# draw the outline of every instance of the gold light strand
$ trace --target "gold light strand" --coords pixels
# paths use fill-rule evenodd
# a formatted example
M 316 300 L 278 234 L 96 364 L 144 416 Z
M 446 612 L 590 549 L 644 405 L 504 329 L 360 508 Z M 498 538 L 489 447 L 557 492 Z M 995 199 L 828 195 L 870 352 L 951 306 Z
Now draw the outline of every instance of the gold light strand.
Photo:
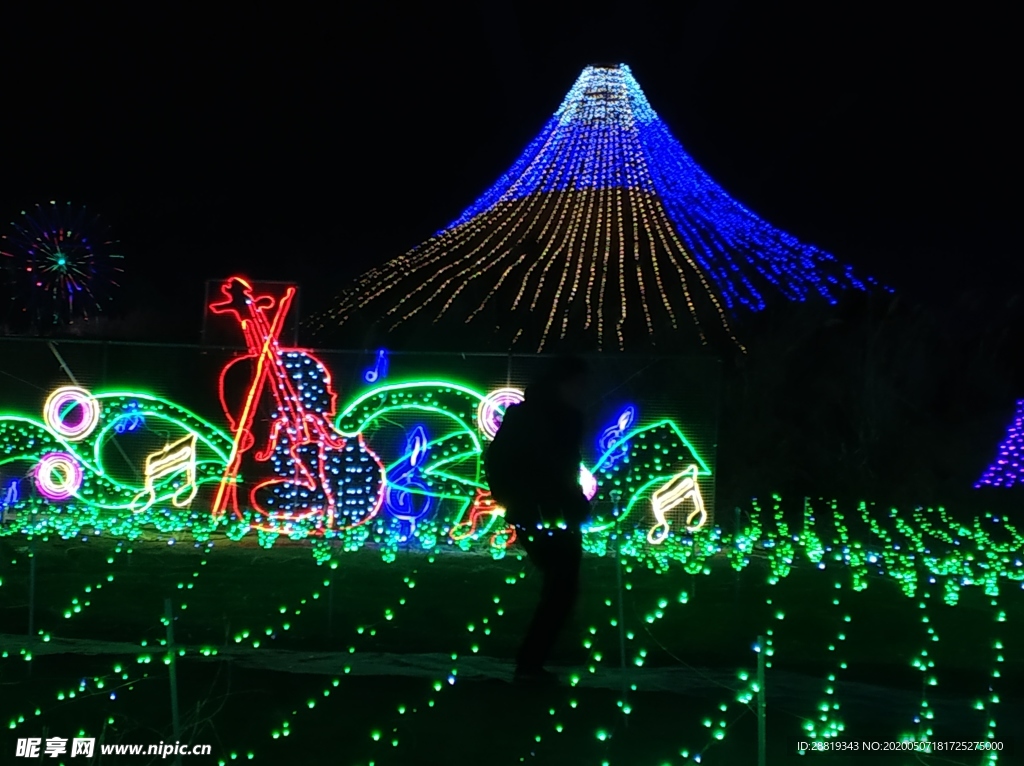
M 485 306 L 490 299 L 494 297 L 504 282 L 511 274 L 514 269 L 522 263 L 526 256 L 525 251 L 514 263 L 503 272 L 494 288 L 484 299 L 477 308 L 472 311 L 465 321 L 467 323 L 477 315 Z M 526 231 L 519 235 L 517 245 L 528 239 L 533 229 L 544 217 L 538 214 L 530 216 Z M 527 284 L 532 267 L 530 268 L 521 282 L 519 292 L 514 300 L 511 308 L 514 309 L 518 303 Z M 538 237 L 543 238 L 546 225 Z M 543 195 L 549 197 L 551 195 Z
M 601 236 L 602 219 L 604 212 L 604 202 L 606 195 L 611 195 L 614 191 L 601 188 L 599 194 L 598 216 L 595 228 L 594 240 L 590 262 L 590 267 L 585 296 L 585 304 L 586 316 L 584 324 L 584 330 L 589 329 L 591 325 L 593 312 L 592 297 L 593 288 L 595 283 L 598 264 L 604 260 L 602 254 L 606 256 L 606 244 Z
M 520 266 L 526 257 L 526 253 L 522 253 L 501 275 L 495 285 L 494 290 L 490 291 L 476 308 L 465 318 L 465 323 L 468 323 L 483 310 L 492 297 L 494 297 L 504 282 L 518 266 Z
M 581 153 L 579 143 L 590 134 L 582 131 L 573 131 L 574 138 L 568 151 L 568 161 L 573 169 L 581 159 L 588 159 L 592 153 L 585 150 Z M 580 112 L 579 116 L 573 115 L 573 119 L 589 126 L 593 123 L 596 104 L 595 99 L 583 99 L 575 106 Z M 556 259 L 548 258 L 549 248 L 545 245 L 545 265 L 541 272 L 539 283 L 529 308 L 533 311 L 542 292 L 547 275 Z M 577 221 L 580 213 L 577 205 L 573 205 L 573 217 L 567 228 L 563 227 L 564 212 L 560 215 L 555 231 L 562 231 L 562 244 L 557 245 L 554 249 L 555 254 L 561 251 L 573 221 Z M 580 193 L 579 189 L 578 174 L 573 174 L 570 195 L 572 199 L 577 200 Z M 544 340 L 552 320 L 550 313 L 543 333 L 539 350 L 543 348 Z M 556 289 L 555 300 L 556 306 L 560 296 L 561 287 L 565 274 L 563 269 L 562 279 Z M 584 175 L 582 184 L 586 186 L 586 176 Z
M 557 223 L 561 218 L 564 210 L 573 203 L 574 195 L 570 190 L 555 195 L 549 194 L 543 194 L 546 203 L 545 207 L 549 206 L 554 207 L 544 219 L 544 224 L 537 239 L 539 243 L 546 240 L 549 228 L 553 225 L 557 228 Z M 529 268 L 512 304 L 512 310 L 516 309 L 521 301 L 534 269 L 541 265 L 546 249 L 542 249 L 540 258 L 534 261 Z M 556 184 L 568 181 L 570 177 L 568 173 L 568 160 L 558 165 L 551 165 Z M 550 205 L 552 196 L 556 197 L 554 204 Z M 565 147 L 569 142 L 563 142 L 560 146 Z
M 684 299 L 689 309 L 691 317 L 703 343 L 707 342 L 686 278 L 686 274 L 674 257 L 671 247 L 666 239 L 661 225 L 664 218 L 663 210 L 658 200 L 645 197 L 645 203 L 650 203 L 653 226 L 651 232 L 656 235 L 662 246 L 662 250 L 667 256 L 680 280 L 684 295 Z M 683 255 L 688 258 L 688 253 Z
M 435 296 L 439 295 L 441 291 L 454 281 L 459 280 L 458 286 L 445 301 L 433 320 L 435 323 L 440 320 L 463 290 L 470 286 L 472 281 L 500 264 L 505 257 L 512 255 L 512 251 L 508 250 L 498 256 L 490 258 L 484 257 L 467 266 L 444 282 L 435 292 Z M 433 301 L 433 297 L 423 302 L 423 307 Z
M 637 281 L 641 299 L 641 303 L 649 335 L 653 340 L 655 336 L 653 322 L 644 284 L 640 255 L 639 218 L 633 190 L 639 185 L 639 179 L 634 161 L 628 161 L 626 165 L 627 183 L 631 202 L 630 209 L 632 214 L 630 223 L 632 233 L 633 253 L 636 270 Z M 659 289 L 674 324 L 674 318 L 671 308 L 658 277 L 657 262 L 652 249 L 652 263 Z M 621 209 L 621 194 L 619 200 L 619 231 L 624 231 Z M 642 148 L 638 146 L 638 150 L 633 156 L 642 155 Z
M 577 263 L 574 280 L 566 304 L 560 337 L 565 337 L 565 327 L 575 299 L 579 280 L 579 276 L 586 245 L 585 238 L 585 232 L 589 231 L 595 197 L 595 192 L 591 187 L 581 194 L 587 199 L 585 205 L 579 204 L 575 205 L 575 213 L 566 238 L 567 243 L 564 247 L 568 250 L 569 260 L 563 270 L 556 293 L 556 297 L 543 332 L 541 342 L 542 348 L 557 313 L 560 295 L 573 260 Z M 582 241 L 580 239 L 581 231 L 584 232 Z M 584 223 L 581 227 L 581 218 Z
M 423 268 L 427 268 L 452 251 L 456 251 L 465 242 L 471 242 L 481 231 L 487 236 L 474 248 L 440 271 L 446 270 L 473 256 L 485 247 L 492 238 L 500 234 L 506 223 L 519 221 L 518 214 L 525 205 L 527 213 L 537 203 L 536 199 L 523 198 L 518 201 L 506 204 L 492 216 L 479 216 L 466 224 L 451 230 L 452 236 L 442 236 L 431 240 L 423 255 L 410 264 L 407 259 L 396 259 L 389 263 L 395 271 L 396 277 L 381 286 L 360 304 L 361 308 L 394 287 L 410 279 L 414 280 L 422 278 L 416 272 Z M 392 315 L 417 292 L 427 286 L 434 279 L 430 278 L 401 299 L 386 312 L 385 316 Z M 420 309 L 422 305 L 397 321 L 396 326 Z M 433 271 L 433 277 L 438 277 L 438 271 Z
M 445 232 L 441 235 L 431 239 L 400 257 L 389 261 L 381 270 L 372 270 L 361 282 L 359 286 L 362 297 L 355 309 L 362 309 L 407 278 L 411 272 L 430 264 L 449 250 L 457 248 L 461 240 L 470 241 L 478 232 L 485 229 L 484 221 L 474 220 Z M 384 277 L 385 270 L 392 275 Z M 372 287 L 371 291 L 366 295 L 366 290 Z
M 597 327 L 597 345 L 599 351 L 603 350 L 604 312 L 604 299 L 608 278 L 608 265 L 610 258 L 610 245 L 611 239 L 609 235 L 609 248 L 608 255 L 601 264 L 598 294 Z
M 478 246 L 459 258 L 434 272 L 434 276 L 423 283 L 422 288 L 426 288 L 431 283 L 435 282 L 443 272 L 452 270 L 463 264 L 461 269 L 452 273 L 436 287 L 432 293 L 415 307 L 399 318 L 390 328 L 392 330 L 431 304 L 451 285 L 468 274 L 475 275 L 492 267 L 501 261 L 510 251 L 495 256 L 493 251 L 481 252 L 483 246 Z M 435 323 L 467 283 L 463 281 L 460 287 L 443 305 L 434 318 Z M 508 231 L 496 247 L 500 250 L 508 237 Z M 505 227 L 505 220 L 495 228 L 496 233 Z M 514 226 L 519 220 L 506 215 L 506 221 L 511 220 Z M 417 288 L 409 297 L 418 292 L 421 288 Z M 392 308 L 385 315 L 392 313 Z
M 662 281 L 655 250 L 655 241 L 654 232 L 647 216 L 647 208 L 649 203 L 651 208 L 651 216 L 658 231 L 658 238 L 662 244 L 662 248 L 680 279 L 685 301 L 703 344 L 706 340 L 686 280 L 686 275 L 675 260 L 658 224 L 663 220 L 667 221 L 666 215 L 659 201 L 644 193 L 639 205 L 650 244 L 652 260 L 655 270 L 655 277 L 671 317 L 673 329 L 677 329 L 678 325 Z M 646 182 L 649 187 L 653 184 L 645 156 L 638 169 L 638 179 L 641 183 Z
M 557 195 L 545 195 L 549 202 L 552 196 L 556 198 L 552 211 L 548 214 L 537 241 L 546 241 L 548 229 L 553 225 L 557 226 L 557 221 L 561 219 L 564 210 L 573 204 L 574 196 L 573 192 L 564 192 Z M 541 257 L 535 260 L 533 264 L 529 267 L 512 305 L 513 310 L 517 307 L 522 299 L 534 269 L 542 265 L 545 250 L 541 250 Z
M 521 219 L 520 208 L 529 205 L 527 198 L 523 198 L 510 210 L 492 220 L 489 232 L 485 239 L 474 248 L 446 265 L 442 266 L 421 282 L 386 312 L 385 316 L 395 314 L 405 303 L 443 277 L 446 273 L 460 264 L 478 255 L 490 240 L 502 233 L 504 227 L 510 223 L 514 225 Z M 403 316 L 395 322 L 394 327 L 409 319 L 425 307 L 438 294 L 435 290 L 434 296 L 410 310 Z
M 435 323 L 449 309 L 456 298 L 469 284 L 473 280 L 497 264 L 504 257 L 513 253 L 511 248 L 500 255 L 491 259 L 491 263 L 478 269 L 459 285 L 443 306 L 435 318 Z M 530 222 L 525 232 L 520 233 L 516 227 L 510 227 L 508 231 L 497 244 L 495 249 L 500 250 L 505 247 L 507 242 L 515 235 L 517 242 L 521 241 L 528 234 L 538 220 L 536 216 L 529 216 L 525 219 Z M 508 268 L 505 273 L 488 294 L 488 298 L 494 295 L 508 271 Z M 465 274 L 470 269 L 464 269 L 446 282 L 442 287 Z M 516 263 L 520 262 L 524 256 L 520 256 Z M 522 219 L 518 219 L 517 225 L 522 223 Z
M 649 224 L 646 219 L 645 210 L 642 202 L 643 194 L 632 187 L 628 191 L 630 202 L 630 210 L 634 218 L 634 224 L 642 225 L 647 236 L 650 259 L 658 291 L 673 328 L 677 329 L 677 320 L 669 297 L 666 291 L 658 261 L 657 253 L 654 244 L 654 238 L 651 233 Z M 636 240 L 639 241 L 639 233 Z
M 732 340 L 742 347 L 730 328 L 726 314 L 704 273 L 695 262 L 679 240 L 660 201 L 655 199 L 652 205 L 655 209 L 652 218 L 656 221 L 659 238 L 663 244 L 664 249 L 679 276 L 685 299 L 703 343 L 708 342 L 700 322 L 683 270 L 672 254 L 673 247 L 667 243 L 665 232 L 668 231 L 668 237 L 690 267 L 696 274 L 702 286 L 718 312 L 722 325 Z M 650 169 L 644 159 L 640 176 L 654 185 L 650 178 Z
M 677 329 L 679 325 L 676 319 L 676 314 L 662 278 L 662 271 L 658 266 L 657 255 L 654 249 L 654 240 L 643 204 L 647 197 L 646 193 L 639 192 L 636 187 L 645 182 L 650 183 L 650 179 L 646 171 L 647 165 L 642 153 L 638 153 L 637 164 L 631 166 L 630 200 L 633 210 L 633 241 L 638 244 L 640 240 L 637 230 L 637 223 L 642 220 L 644 230 L 647 236 L 647 241 L 650 245 L 651 267 L 654 272 L 654 283 L 669 315 L 673 330 Z M 634 245 L 634 253 L 638 252 L 638 247 Z
M 584 258 L 588 257 L 591 264 L 595 262 L 600 251 L 600 233 L 605 201 L 606 187 L 602 185 L 595 189 L 590 189 L 588 195 L 588 205 L 583 227 L 577 247 L 579 256 L 570 294 L 570 300 L 564 312 L 559 336 L 562 340 L 567 336 L 569 320 L 573 306 L 577 299 Z M 598 168 L 604 165 L 607 153 L 611 155 L 608 159 L 614 162 L 615 150 L 608 151 L 608 147 L 603 144 L 599 151 L 597 163 Z M 595 206 L 597 210 L 596 225 L 592 227 L 593 213 Z M 588 285 L 586 303 L 586 312 L 589 313 L 589 282 Z M 582 327 L 585 331 L 589 326 L 589 316 Z M 593 265 L 589 272 L 593 275 Z
M 537 288 L 529 307 L 531 311 L 535 310 L 539 298 L 544 286 L 544 281 L 553 261 L 552 254 L 552 246 L 550 241 L 546 241 L 542 249 L 541 261 L 543 262 L 543 267 L 541 270 Z M 563 206 L 555 222 L 555 226 L 552 234 L 552 238 L 564 229 L 565 215 L 577 206 L 573 205 L 569 205 Z M 568 199 L 575 200 L 577 196 L 576 192 L 571 192 L 565 195 Z
M 532 309 L 540 295 L 544 280 L 548 271 L 558 260 L 559 255 L 568 251 L 568 257 L 571 258 L 572 233 L 578 227 L 578 223 L 583 214 L 584 205 L 578 203 L 572 206 L 570 218 L 563 230 L 560 242 L 554 249 L 552 257 L 546 259 L 545 267 L 541 273 L 540 285 L 530 309 Z M 567 273 L 567 269 L 563 267 L 560 271 L 560 276 L 555 289 L 555 293 L 551 308 L 546 319 L 537 351 L 542 351 L 549 331 L 557 311 Z M 578 199 L 581 193 L 577 192 L 573 195 Z
M 621 305 L 621 309 L 619 318 L 615 325 L 616 333 L 620 351 L 624 349 L 624 343 L 623 326 L 627 317 L 627 304 L 625 260 L 625 243 L 620 236 L 618 250 L 619 262 L 618 278 L 620 290 Z

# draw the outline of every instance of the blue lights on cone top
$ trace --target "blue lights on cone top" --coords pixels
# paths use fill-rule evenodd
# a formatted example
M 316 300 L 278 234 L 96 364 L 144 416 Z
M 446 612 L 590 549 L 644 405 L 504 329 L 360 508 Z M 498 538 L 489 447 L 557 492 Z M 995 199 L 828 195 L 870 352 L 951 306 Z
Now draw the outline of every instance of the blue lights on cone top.
M 576 82 L 557 111 L 508 172 L 448 228 L 454 228 L 499 203 L 540 192 L 609 188 L 613 187 L 634 188 L 653 193 L 658 192 L 649 173 L 643 173 L 632 160 L 641 156 L 640 129 L 658 119 L 626 66 L 612 69 L 588 67 Z
M 392 331 L 407 321 L 479 320 L 494 327 L 501 345 L 544 347 L 558 339 L 588 340 L 582 346 L 630 348 L 659 341 L 682 327 L 692 327 L 706 343 L 705 327 L 715 320 L 735 339 L 728 325 L 739 309 L 759 311 L 779 296 L 789 300 L 823 299 L 834 304 L 845 290 L 867 290 L 877 285 L 822 250 L 773 227 L 726 193 L 693 161 L 652 108 L 627 65 L 586 67 L 556 111 L 510 169 L 454 222 L 411 252 L 367 273 L 340 298 L 340 305 L 322 317 L 320 328 L 360 315 Z

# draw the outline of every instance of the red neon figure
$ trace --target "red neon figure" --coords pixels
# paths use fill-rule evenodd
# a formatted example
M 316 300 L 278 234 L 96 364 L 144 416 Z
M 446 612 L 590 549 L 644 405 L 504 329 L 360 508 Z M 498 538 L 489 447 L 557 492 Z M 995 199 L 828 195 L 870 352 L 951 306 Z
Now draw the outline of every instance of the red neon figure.
M 477 530 L 484 522 L 484 517 L 498 516 L 503 519 L 504 509 L 496 504 L 489 491 L 478 488 L 469 511 L 469 519 L 456 524 L 449 532 L 450 537 L 457 541 L 467 538 L 475 534 Z M 506 525 L 501 532 L 493 534 L 490 541 L 493 546 L 497 546 L 499 535 L 503 535 L 505 539 L 501 547 L 507 547 L 515 541 L 516 537 L 515 526 Z
M 269 385 L 276 407 L 265 448 L 252 454 L 256 461 L 272 463 L 275 476 L 257 483 L 249 492 L 250 505 L 268 520 L 265 529 L 288 532 L 287 523 L 317 516 L 316 533 L 333 528 L 350 528 L 367 522 L 377 514 L 383 501 L 385 484 L 384 467 L 379 458 L 367 448 L 361 436 L 348 440 L 333 427 L 337 396 L 332 387 L 330 375 L 323 363 L 307 350 L 280 348 L 279 337 L 296 289 L 289 287 L 279 301 L 269 295 L 254 296 L 249 282 L 236 276 L 220 287 L 224 298 L 209 305 L 212 313 L 234 315 L 245 337 L 248 353 L 226 364 L 220 375 L 220 397 L 235 438 L 228 466 L 219 486 L 213 508 L 215 518 L 229 510 L 239 519 L 243 518 L 237 495 L 237 482 L 243 456 L 256 444 L 252 428 L 257 405 Z M 238 418 L 232 415 L 225 391 L 225 379 L 230 368 L 242 361 L 254 361 L 255 371 Z

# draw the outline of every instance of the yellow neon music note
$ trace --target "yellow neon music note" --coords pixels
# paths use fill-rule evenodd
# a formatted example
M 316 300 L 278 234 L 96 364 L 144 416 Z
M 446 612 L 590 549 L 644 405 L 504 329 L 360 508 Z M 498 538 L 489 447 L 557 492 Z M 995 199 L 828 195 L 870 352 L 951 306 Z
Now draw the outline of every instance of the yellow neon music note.
M 172 493 L 171 501 L 174 506 L 180 508 L 187 507 L 196 496 L 198 489 L 196 482 L 196 451 L 197 435 L 191 434 L 148 455 L 145 462 L 145 489 L 134 497 L 131 506 L 133 512 L 140 513 L 151 507 L 157 500 L 155 482 L 183 472 L 185 482 Z M 145 500 L 140 508 L 139 502 Z
M 670 526 L 667 514 L 688 500 L 692 500 L 694 508 L 686 517 L 685 525 L 686 531 L 692 532 L 703 526 L 707 520 L 707 515 L 697 481 L 698 466 L 692 465 L 672 478 L 652 494 L 651 499 L 652 510 L 658 523 L 648 533 L 648 541 L 652 544 L 660 544 L 668 537 Z

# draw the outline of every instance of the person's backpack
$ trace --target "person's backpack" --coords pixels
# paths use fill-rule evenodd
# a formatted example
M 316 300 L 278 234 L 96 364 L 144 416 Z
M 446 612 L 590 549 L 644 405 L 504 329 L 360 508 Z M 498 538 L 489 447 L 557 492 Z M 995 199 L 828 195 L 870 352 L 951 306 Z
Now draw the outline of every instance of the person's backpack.
M 497 504 L 506 508 L 523 494 L 523 485 L 528 480 L 529 470 L 528 465 L 530 448 L 525 420 L 526 413 L 521 410 L 519 404 L 509 407 L 494 438 L 486 450 L 484 456 L 484 471 L 491 495 Z

